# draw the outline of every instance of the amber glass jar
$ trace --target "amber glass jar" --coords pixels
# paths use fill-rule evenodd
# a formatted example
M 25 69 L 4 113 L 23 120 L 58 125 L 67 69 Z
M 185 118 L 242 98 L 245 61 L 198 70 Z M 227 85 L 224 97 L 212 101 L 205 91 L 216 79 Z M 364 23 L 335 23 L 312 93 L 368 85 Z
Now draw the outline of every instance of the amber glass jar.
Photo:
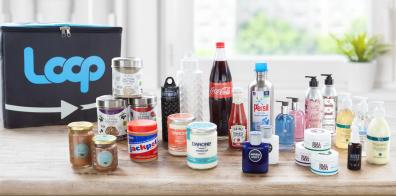
M 93 124 L 89 122 L 81 121 L 77 122 L 73 122 L 68 124 L 69 146 L 70 158 L 70 162 L 73 168 L 79 168 L 88 167 L 92 165 L 91 156 L 91 150 L 90 148 L 92 139 L 94 134 L 92 130 Z
M 103 172 L 115 171 L 118 165 L 118 156 L 116 140 L 118 138 L 112 135 L 97 135 L 93 137 L 92 142 L 93 140 L 92 147 L 92 154 L 93 168 L 98 171 Z

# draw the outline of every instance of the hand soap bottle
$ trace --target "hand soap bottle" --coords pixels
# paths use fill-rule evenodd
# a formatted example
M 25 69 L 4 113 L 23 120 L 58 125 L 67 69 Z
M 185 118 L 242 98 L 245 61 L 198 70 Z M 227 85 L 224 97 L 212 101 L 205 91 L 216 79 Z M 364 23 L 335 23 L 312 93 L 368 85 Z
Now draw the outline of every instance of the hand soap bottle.
M 357 126 L 352 125 L 352 131 L 351 138 L 350 142 L 348 146 L 348 156 L 347 165 L 348 169 L 353 170 L 360 170 L 361 168 L 362 147 L 362 146 L 360 142 L 359 131 L 359 130 Z
M 288 109 L 288 102 L 286 101 L 276 101 L 282 103 L 281 112 L 282 113 L 278 114 L 275 120 L 275 132 L 279 137 L 279 148 L 281 151 L 286 150 L 292 150 L 294 146 L 294 133 L 295 125 L 293 116 L 290 115 Z
M 295 121 L 295 135 L 294 139 L 296 143 L 304 140 L 305 119 L 304 111 L 298 108 L 298 98 L 292 97 L 287 97 L 287 98 L 292 100 L 292 106 L 290 111 L 289 114 L 293 116 Z
M 385 118 L 385 110 L 383 106 L 384 103 L 378 102 L 374 108 L 373 115 L 374 118 L 371 121 L 368 128 L 367 141 L 367 161 L 372 164 L 386 164 L 389 162 L 390 140 L 391 133 L 390 128 Z
M 269 144 L 269 163 L 270 165 L 277 164 L 279 161 L 279 136 L 273 134 L 271 129 L 263 125 L 260 127 L 263 135 L 263 139 L 262 142 L 265 143 Z
M 326 76 L 325 83 L 324 81 L 325 85 L 322 90 L 323 102 L 323 111 L 322 124 L 322 128 L 325 129 L 329 130 L 332 134 L 333 135 L 335 134 L 336 126 L 337 105 L 337 93 L 333 83 L 334 83 L 334 81 L 332 77 L 332 74 L 321 74 L 321 76 Z
M 353 106 L 354 118 L 352 122 L 351 128 L 355 127 L 357 130 L 359 134 L 360 138 L 360 143 L 362 146 L 362 156 L 365 157 L 366 155 L 366 150 L 368 123 L 369 123 L 368 116 L 368 110 L 367 97 L 354 96 L 353 99 Z
M 319 89 L 318 86 L 318 82 L 316 78 L 316 76 L 304 76 L 307 78 L 311 78 L 310 82 L 309 83 L 309 88 L 307 91 L 305 99 L 305 127 L 306 129 L 311 128 L 321 128 L 322 124 L 321 122 L 322 116 L 323 99 L 322 94 Z
M 339 111 L 337 115 L 336 122 L 336 147 L 342 149 L 347 149 L 348 147 L 349 142 L 351 133 L 351 126 L 354 116 L 352 109 L 352 101 L 350 97 L 350 94 L 346 93 L 338 95 L 339 101 L 339 107 L 338 109 Z
M 242 169 L 244 173 L 267 173 L 268 171 L 269 157 L 269 145 L 266 143 L 262 143 L 262 135 L 260 131 L 250 131 L 249 141 L 244 143 L 243 147 L 242 158 Z

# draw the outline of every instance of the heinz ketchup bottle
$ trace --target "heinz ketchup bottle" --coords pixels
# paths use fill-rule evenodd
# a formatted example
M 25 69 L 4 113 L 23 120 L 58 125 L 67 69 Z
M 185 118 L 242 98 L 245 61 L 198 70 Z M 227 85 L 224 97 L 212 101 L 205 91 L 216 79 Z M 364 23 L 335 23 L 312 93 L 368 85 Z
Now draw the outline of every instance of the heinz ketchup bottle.
M 230 115 L 232 102 L 232 79 L 229 67 L 226 59 L 224 46 L 224 42 L 216 42 L 216 53 L 210 77 L 209 92 L 209 104 L 210 122 L 217 124 L 218 139 L 227 139 L 228 133 L 228 120 Z
M 233 91 L 233 100 L 231 112 L 230 117 L 228 122 L 229 128 L 229 146 L 232 148 L 241 148 L 243 147 L 243 143 L 247 140 L 247 120 L 243 102 L 243 90 L 240 88 L 234 88 Z

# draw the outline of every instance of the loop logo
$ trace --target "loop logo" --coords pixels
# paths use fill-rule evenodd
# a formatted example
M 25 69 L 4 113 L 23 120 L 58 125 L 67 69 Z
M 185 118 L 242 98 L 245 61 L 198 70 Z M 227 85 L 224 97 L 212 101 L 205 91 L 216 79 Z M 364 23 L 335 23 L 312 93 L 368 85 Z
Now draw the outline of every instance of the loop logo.
M 48 60 L 44 67 L 44 75 L 39 75 L 35 73 L 34 68 L 34 53 L 33 48 L 27 46 L 24 50 L 24 73 L 27 80 L 34 84 L 49 84 L 54 83 L 58 84 L 67 81 L 76 83 L 80 83 L 80 91 L 83 93 L 87 93 L 89 90 L 89 83 L 92 81 L 97 81 L 104 75 L 105 71 L 105 64 L 102 58 L 98 56 L 90 56 L 85 59 L 79 56 L 74 56 L 67 59 L 63 57 L 57 56 L 52 58 Z M 79 72 L 73 72 L 73 67 L 80 67 Z M 56 73 L 54 69 L 58 67 L 62 69 L 60 73 Z M 91 67 L 93 67 L 96 66 L 96 70 L 91 72 Z

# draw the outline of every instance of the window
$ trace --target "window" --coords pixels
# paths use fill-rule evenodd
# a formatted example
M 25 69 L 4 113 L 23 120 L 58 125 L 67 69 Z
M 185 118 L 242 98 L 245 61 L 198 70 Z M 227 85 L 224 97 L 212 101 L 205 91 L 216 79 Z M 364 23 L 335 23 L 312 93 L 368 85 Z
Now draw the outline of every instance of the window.
M 194 32 L 193 38 L 194 42 L 193 44 L 196 55 L 200 57 L 209 57 L 213 55 L 214 42 L 221 40 L 226 42 L 228 55 L 237 56 L 280 55 L 297 55 L 336 54 L 335 45 L 331 35 L 341 35 L 348 32 L 367 32 L 369 14 L 369 0 L 250 0 L 195 0 L 193 6 L 194 20 L 193 24 Z

